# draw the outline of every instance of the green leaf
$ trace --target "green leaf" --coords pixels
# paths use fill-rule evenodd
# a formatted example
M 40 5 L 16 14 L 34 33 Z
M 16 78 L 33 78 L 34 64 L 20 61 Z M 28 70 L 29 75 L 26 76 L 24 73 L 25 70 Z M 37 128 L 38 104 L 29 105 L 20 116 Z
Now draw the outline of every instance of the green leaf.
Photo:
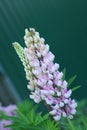
M 48 113 L 43 116 L 41 116 L 41 113 L 38 113 L 36 116 L 35 122 L 36 124 L 37 125 L 43 122 L 49 118 L 49 113 Z
M 78 76 L 74 75 L 76 76 L 72 76 L 68 81 L 68 87 L 71 85 L 76 78 Z
M 72 88 L 72 91 L 75 91 L 81 87 L 80 85 L 77 86 Z
M 8 116 L 7 119 L 12 120 L 13 123 L 10 125 L 7 126 L 15 130 L 15 128 L 18 128 L 18 130 L 29 130 L 27 129 L 34 130 L 40 130 L 40 129 L 45 121 L 49 118 L 49 113 L 44 115 L 43 117 L 41 112 L 37 113 L 36 112 L 36 105 L 33 105 L 33 104 L 26 101 L 27 102 L 24 102 L 18 105 L 18 109 L 16 111 L 16 115 L 18 115 L 14 117 L 12 116 Z
M 69 125 L 71 129 L 71 130 L 75 130 L 74 126 L 70 119 L 68 118 L 67 118 Z
M 83 115 L 82 118 L 82 122 L 86 130 L 87 130 L 87 117 Z
M 21 111 L 17 110 L 18 117 L 19 115 L 21 119 L 22 119 L 27 123 L 29 123 L 29 121 L 26 117 L 26 115 L 24 115 Z
M 44 124 L 41 130 L 60 130 L 59 125 L 58 127 L 58 122 L 53 121 L 49 120 L 47 120 Z
M 4 119 L 5 117 L 6 119 L 6 115 L 4 111 L 0 111 L 0 120 Z
M 62 72 L 63 72 L 63 76 L 62 78 L 64 81 L 66 74 L 66 68 L 64 68 Z
M 31 123 L 34 123 L 35 121 L 36 114 L 35 113 L 34 109 L 30 109 L 32 110 L 28 113 L 28 118 Z

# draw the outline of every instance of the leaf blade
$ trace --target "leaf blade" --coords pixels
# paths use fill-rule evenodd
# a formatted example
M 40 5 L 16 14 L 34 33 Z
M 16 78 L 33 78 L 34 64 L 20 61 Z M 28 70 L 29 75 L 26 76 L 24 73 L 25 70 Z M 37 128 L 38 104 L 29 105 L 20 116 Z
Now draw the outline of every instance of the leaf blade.
M 79 85 L 77 86 L 72 88 L 72 91 L 75 91 L 81 87 L 81 85 Z
M 75 75 L 71 77 L 68 81 L 68 87 L 71 85 L 76 78 L 78 76 Z

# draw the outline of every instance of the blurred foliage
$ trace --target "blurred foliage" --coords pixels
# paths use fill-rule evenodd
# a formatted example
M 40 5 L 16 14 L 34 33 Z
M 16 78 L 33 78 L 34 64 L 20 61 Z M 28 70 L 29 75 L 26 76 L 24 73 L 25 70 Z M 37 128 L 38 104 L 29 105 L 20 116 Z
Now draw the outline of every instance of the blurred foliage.
M 46 130 L 44 129 L 48 130 L 52 128 L 52 130 L 59 130 L 57 129 L 58 123 L 50 120 L 49 118 L 49 114 L 45 114 L 43 117 L 41 112 L 38 112 L 37 114 L 36 110 L 37 112 L 36 108 L 37 110 L 37 105 L 35 105 L 27 101 L 24 102 L 22 104 L 18 104 L 17 110 L 16 111 L 16 115 L 18 116 L 7 116 L 3 114 L 3 111 L 0 115 L 0 119 L 12 120 L 13 122 L 12 124 L 7 126 L 8 127 L 12 128 L 12 130 Z
M 13 130 L 51 130 L 49 129 L 56 130 L 87 130 L 87 100 L 81 100 L 83 101 L 79 101 L 78 104 L 77 112 L 73 120 L 67 119 L 68 118 L 63 118 L 58 122 L 56 122 L 51 119 L 49 114 L 44 114 L 44 115 L 42 114 L 43 112 L 42 113 L 37 111 L 39 106 L 35 105 L 29 101 L 26 101 L 22 103 L 17 105 L 16 116 L 7 116 L 2 112 L 0 112 L 0 120 L 4 120 L 3 119 L 7 120 L 11 120 L 14 122 L 10 125 L 9 125 L 5 127 L 9 127 Z

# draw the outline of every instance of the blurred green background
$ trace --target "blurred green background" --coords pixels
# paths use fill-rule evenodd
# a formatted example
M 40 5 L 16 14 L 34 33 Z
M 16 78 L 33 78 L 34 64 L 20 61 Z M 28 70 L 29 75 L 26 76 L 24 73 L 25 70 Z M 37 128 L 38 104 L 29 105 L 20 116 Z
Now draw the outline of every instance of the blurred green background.
M 86 98 L 87 96 L 87 0 L 0 0 L 0 62 L 6 72 L 10 78 L 16 89 L 20 95 L 23 99 L 28 98 L 29 91 L 28 90 L 26 86 L 27 86 L 27 82 L 25 78 L 25 74 L 21 63 L 12 46 L 13 41 L 18 41 L 23 47 L 24 45 L 24 39 L 23 41 L 24 32 L 25 28 L 29 28 L 31 27 L 35 28 L 46 41 L 46 43 L 50 45 L 50 49 L 55 55 L 55 61 L 59 63 L 61 67 L 60 68 L 61 71 L 65 67 L 67 71 L 67 74 L 66 79 L 67 79 L 75 74 L 77 75 L 77 78 L 73 85 L 79 85 L 79 83 L 82 87 L 79 90 L 74 93 L 75 98 L 79 99 Z

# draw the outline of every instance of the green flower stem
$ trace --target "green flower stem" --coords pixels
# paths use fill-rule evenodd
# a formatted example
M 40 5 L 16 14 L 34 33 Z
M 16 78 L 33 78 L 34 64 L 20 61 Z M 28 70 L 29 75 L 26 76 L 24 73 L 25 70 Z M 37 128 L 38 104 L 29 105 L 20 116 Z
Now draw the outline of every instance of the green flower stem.
M 71 128 L 71 130 L 75 130 L 75 129 L 70 119 L 68 117 L 67 120 Z

